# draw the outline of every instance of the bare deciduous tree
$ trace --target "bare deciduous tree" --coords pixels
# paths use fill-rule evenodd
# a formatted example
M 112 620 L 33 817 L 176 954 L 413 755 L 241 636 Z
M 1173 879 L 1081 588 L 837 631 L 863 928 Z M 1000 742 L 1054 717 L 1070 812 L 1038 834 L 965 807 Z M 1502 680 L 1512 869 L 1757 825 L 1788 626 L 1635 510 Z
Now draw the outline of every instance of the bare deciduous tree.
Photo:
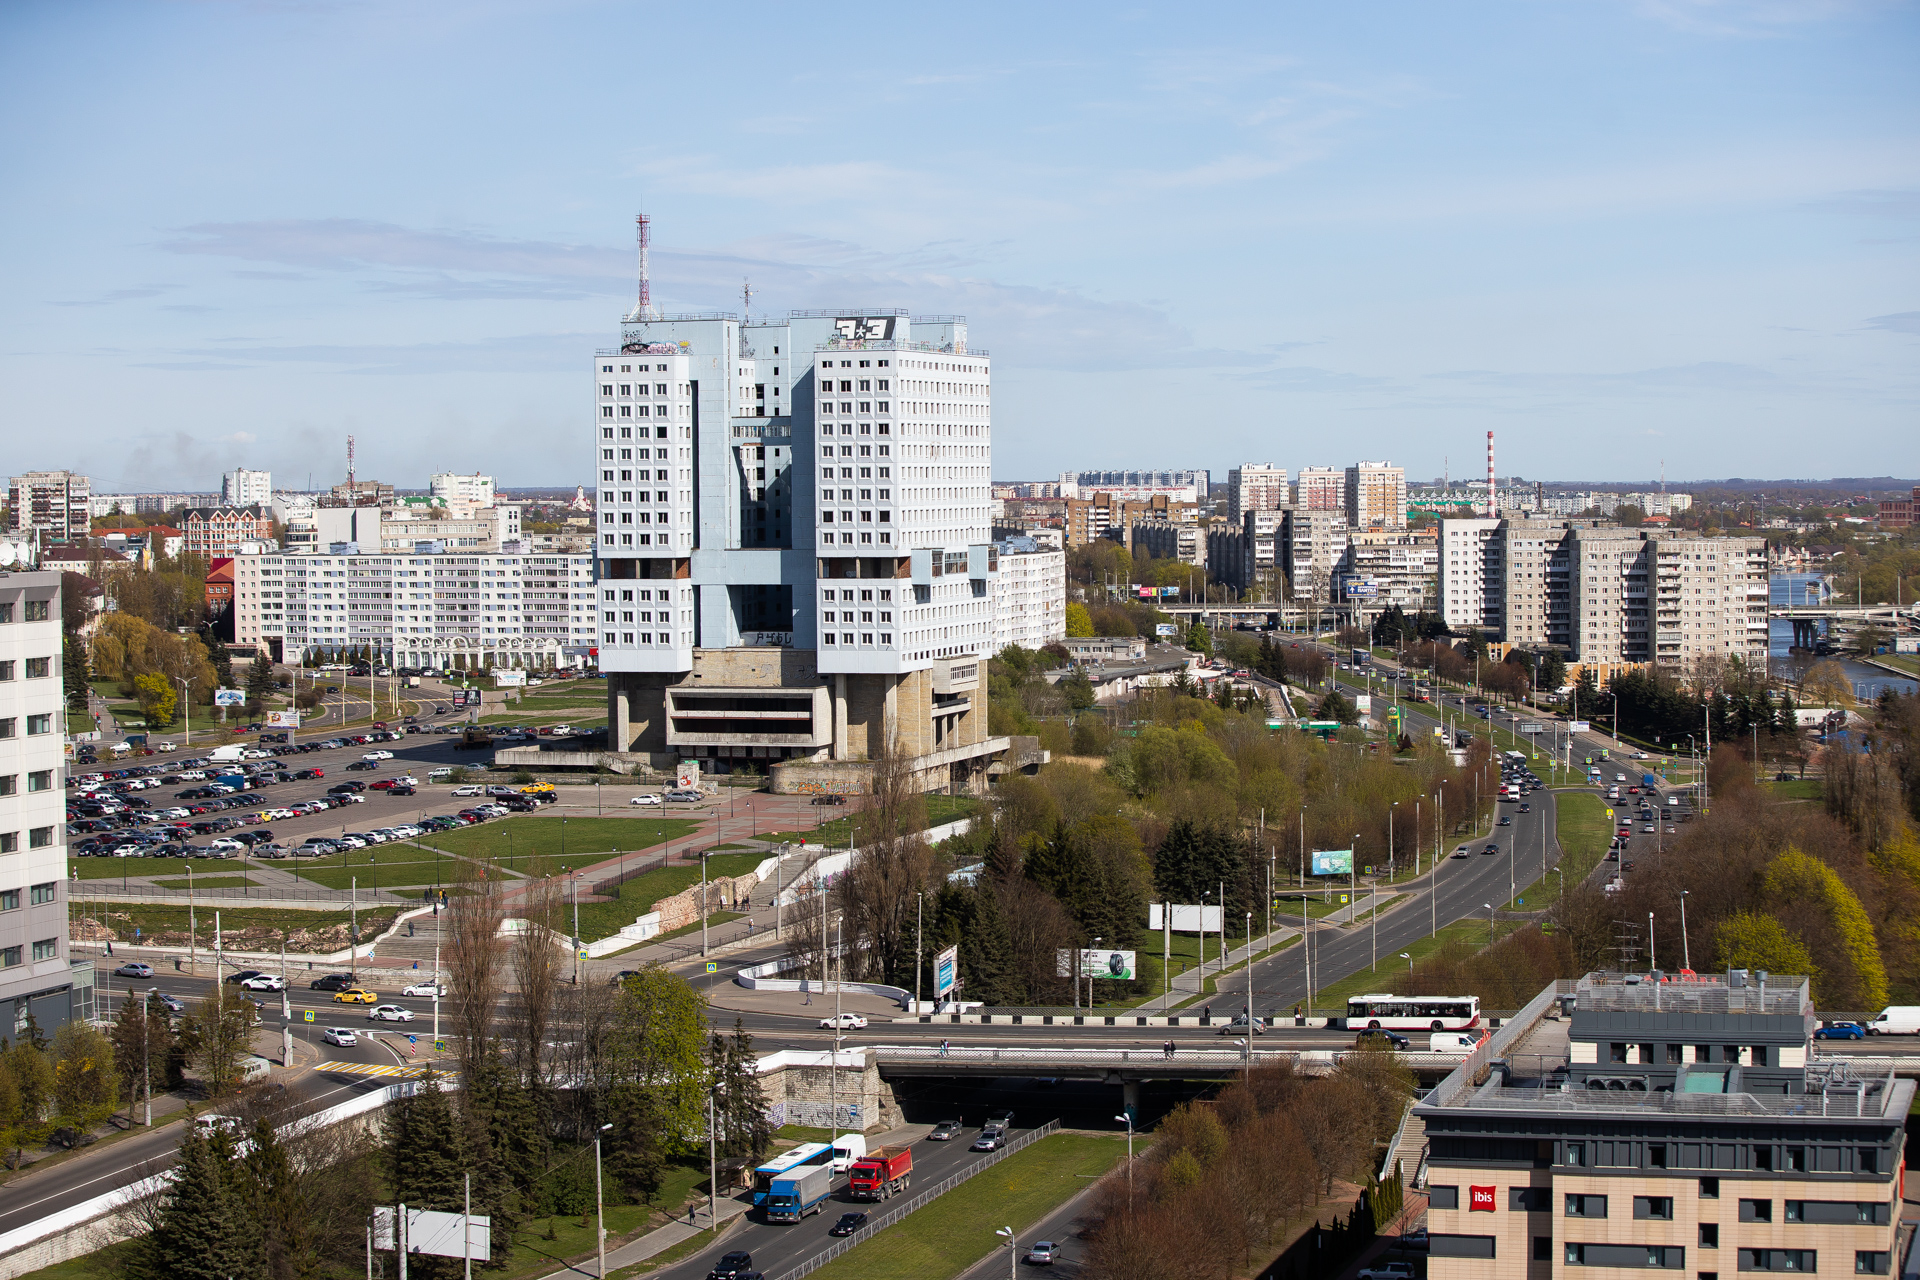
M 528 884 L 519 911 L 527 926 L 514 936 L 509 947 L 509 961 L 519 996 L 508 1037 L 511 1060 L 523 1084 L 535 1085 L 544 1080 L 544 1046 L 559 981 L 559 952 L 555 942 L 563 923 L 559 885 L 553 878 L 542 878 Z
M 457 864 L 454 891 L 445 915 L 446 958 L 454 1025 L 461 1040 L 459 1052 L 462 1072 L 470 1074 L 486 1047 L 499 998 L 502 946 L 498 935 L 505 915 L 500 884 L 475 863 L 463 860 Z

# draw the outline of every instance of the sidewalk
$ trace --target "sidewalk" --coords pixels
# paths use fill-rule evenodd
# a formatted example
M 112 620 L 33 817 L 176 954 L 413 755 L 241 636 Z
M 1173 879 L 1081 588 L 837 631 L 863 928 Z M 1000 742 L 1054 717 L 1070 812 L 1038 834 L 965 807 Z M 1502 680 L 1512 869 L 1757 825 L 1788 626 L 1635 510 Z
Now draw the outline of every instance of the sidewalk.
M 618 1247 L 609 1249 L 606 1259 L 609 1275 L 619 1268 L 643 1262 L 692 1238 L 716 1225 L 707 1217 L 703 1206 L 696 1213 L 696 1223 L 690 1224 L 685 1218 L 677 1219 Z M 750 1200 L 731 1198 L 717 1202 L 716 1208 L 721 1234 L 711 1243 L 717 1247 L 726 1229 L 752 1209 Z M 598 1260 L 591 1254 L 578 1265 L 564 1265 L 539 1280 L 563 1280 L 585 1274 L 585 1266 Z

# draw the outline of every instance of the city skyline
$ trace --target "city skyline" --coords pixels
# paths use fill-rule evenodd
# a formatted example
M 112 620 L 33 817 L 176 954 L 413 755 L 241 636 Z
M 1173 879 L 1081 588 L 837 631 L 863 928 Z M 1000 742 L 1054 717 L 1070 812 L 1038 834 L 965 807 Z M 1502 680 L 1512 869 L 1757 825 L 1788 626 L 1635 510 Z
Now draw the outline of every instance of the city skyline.
M 23 7 L 9 12 L 5 52 L 15 198 L 3 211 L 14 290 L 0 311 L 14 430 L 45 451 L 15 465 L 87 471 L 100 489 L 211 488 L 234 466 L 272 470 L 289 488 L 339 479 L 347 434 L 358 437 L 360 474 L 397 480 L 448 467 L 500 474 L 509 487 L 583 483 L 568 452 L 524 444 L 573 432 L 592 410 L 572 372 L 633 288 L 632 211 L 654 216 L 654 298 L 665 310 L 738 309 L 749 278 L 754 316 L 899 298 L 918 314 L 963 314 L 998 364 L 996 470 L 1008 480 L 1074 468 L 1346 465 L 1360 456 L 1390 458 L 1414 477 L 1474 474 L 1485 429 L 1500 433 L 1503 472 L 1607 483 L 1738 475 L 1901 475 L 1912 404 L 1914 155 L 1911 10 L 1884 6 L 1675 3 L 1439 15 L 1408 6 L 1368 16 L 1249 8 L 1219 15 L 1224 36 L 1168 32 L 1136 12 L 1021 14 L 1026 47 L 1072 53 L 1009 56 L 993 17 L 954 31 L 912 16 L 883 30 L 824 30 L 804 16 L 765 9 L 754 19 L 769 51 L 744 98 L 710 75 L 723 30 L 711 15 L 581 3 L 555 10 L 294 10 Z M 687 105 L 620 133 L 629 74 L 595 75 L 577 36 L 588 27 L 690 55 L 643 59 L 650 101 Z M 885 144 L 856 116 L 898 116 Z

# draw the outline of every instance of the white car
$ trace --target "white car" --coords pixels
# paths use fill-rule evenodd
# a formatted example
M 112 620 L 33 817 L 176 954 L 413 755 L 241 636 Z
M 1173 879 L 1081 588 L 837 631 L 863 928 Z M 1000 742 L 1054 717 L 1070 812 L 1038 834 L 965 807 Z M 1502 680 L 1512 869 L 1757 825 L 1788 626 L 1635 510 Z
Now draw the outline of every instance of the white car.
M 383 761 L 395 758 L 394 753 L 387 750 L 381 749 L 362 754 L 361 759 L 371 761 Z
M 280 976 L 271 974 L 260 974 L 243 980 L 239 985 L 244 989 L 260 991 L 279 991 L 285 989 L 286 983 Z
M 658 806 L 663 804 L 662 797 L 654 792 L 635 796 L 628 802 L 632 806 Z
M 248 846 L 244 843 L 231 837 L 221 837 L 210 842 L 205 848 L 210 851 L 223 852 L 234 852 L 246 850 Z
M 831 1017 L 820 1020 L 819 1027 L 823 1029 L 863 1029 L 867 1027 L 867 1020 L 861 1015 L 849 1013 L 844 1013 L 835 1017 Z
M 183 820 L 192 817 L 191 813 L 184 807 L 172 807 L 158 812 L 155 816 L 175 820 Z
M 358 1045 L 358 1038 L 356 1033 L 353 1029 L 340 1027 L 329 1027 L 324 1030 L 322 1034 L 323 1041 L 329 1044 L 345 1047 L 353 1047 Z
M 435 996 L 445 997 L 448 993 L 448 989 L 443 985 L 438 985 L 432 982 L 412 984 L 403 988 L 400 994 L 406 997 L 424 997 L 431 998 Z
M 412 1011 L 398 1005 L 382 1004 L 369 1009 L 367 1014 L 368 1020 L 407 1022 L 412 1021 L 415 1015 Z
M 469 784 L 456 787 L 451 794 L 456 797 L 477 796 L 484 796 L 486 792 L 485 786 Z
M 337 837 L 332 837 L 334 843 L 348 849 L 358 849 L 366 847 L 367 842 L 356 835 L 348 833 Z

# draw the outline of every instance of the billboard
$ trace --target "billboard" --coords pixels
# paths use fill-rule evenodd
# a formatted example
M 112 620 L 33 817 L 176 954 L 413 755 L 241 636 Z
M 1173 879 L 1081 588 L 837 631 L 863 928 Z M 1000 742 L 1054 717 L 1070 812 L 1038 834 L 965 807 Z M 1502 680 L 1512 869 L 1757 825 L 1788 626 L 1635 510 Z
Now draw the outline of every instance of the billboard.
M 1574 720 L 1568 722 L 1568 726 L 1569 732 L 1575 734 L 1590 732 L 1590 722 Z
M 1135 977 L 1136 952 L 1131 951 L 1109 950 L 1101 948 L 1089 948 L 1080 950 L 1078 977 L 1130 981 Z M 1076 977 L 1073 967 L 1073 953 L 1071 949 L 1061 948 L 1056 951 L 1057 977 Z
M 1362 715 L 1370 715 L 1372 711 L 1372 697 L 1368 694 L 1356 694 L 1353 699 L 1356 711 Z
M 1178 635 L 1179 629 L 1176 624 L 1166 623 L 1156 624 L 1156 635 L 1160 637 L 1173 637 Z
M 408 1208 L 406 1212 L 406 1243 L 410 1254 L 426 1254 L 485 1261 L 490 1259 L 491 1217 Z M 375 1249 L 390 1250 L 394 1248 L 394 1207 L 376 1205 L 372 1244 Z
M 1519 727 L 1519 732 L 1528 735 L 1536 735 L 1544 731 L 1541 722 L 1536 721 L 1523 721 Z
M 272 728 L 295 729 L 299 727 L 300 719 L 300 714 L 298 710 L 287 709 L 268 711 L 267 716 L 267 725 Z
M 1220 905 L 1172 904 L 1171 930 L 1177 932 L 1218 932 L 1221 927 L 1221 909 Z M 1165 904 L 1152 902 L 1149 907 L 1149 928 L 1159 930 L 1167 927 L 1163 924 Z
M 523 670 L 497 670 L 492 673 L 496 687 L 524 687 L 527 682 L 527 672 Z
M 216 688 L 214 695 L 214 706 L 219 707 L 240 707 L 245 705 L 246 700 L 245 690 L 225 688 Z
M 934 961 L 934 994 L 936 999 L 943 998 L 957 986 L 957 944 L 936 954 Z
M 676 771 L 676 787 L 682 790 L 697 789 L 700 784 L 700 766 L 698 760 L 681 760 Z
M 1343 850 L 1313 851 L 1310 856 L 1311 874 L 1318 876 L 1323 875 L 1352 875 L 1354 866 L 1353 849 Z

